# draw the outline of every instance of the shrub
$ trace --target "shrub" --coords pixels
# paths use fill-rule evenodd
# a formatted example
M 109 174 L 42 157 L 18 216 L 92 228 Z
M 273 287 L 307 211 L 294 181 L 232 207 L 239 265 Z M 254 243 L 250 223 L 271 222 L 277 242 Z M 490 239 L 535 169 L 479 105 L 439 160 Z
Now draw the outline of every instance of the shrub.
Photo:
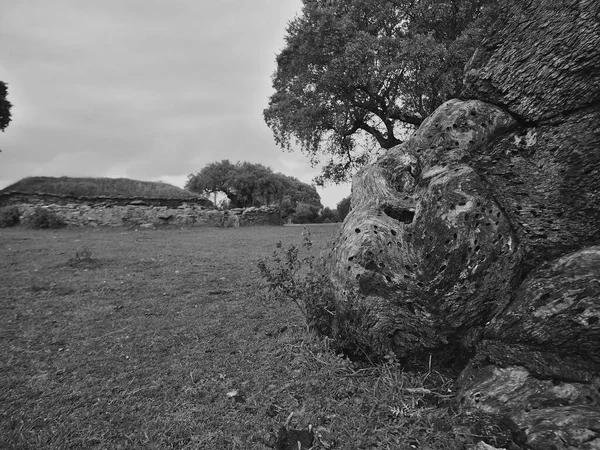
M 302 249 L 306 256 L 300 256 L 301 250 L 298 246 L 294 245 L 284 248 L 282 243 L 278 242 L 270 260 L 260 259 L 258 265 L 262 277 L 265 282 L 265 290 L 262 298 L 283 302 L 291 302 L 296 305 L 303 315 L 309 328 L 323 335 L 331 336 L 333 319 L 335 315 L 333 311 L 333 290 L 328 278 L 323 258 L 311 254 L 312 242 L 309 231 L 305 229 L 303 233 Z
M 69 259 L 67 262 L 68 266 L 88 269 L 93 269 L 101 266 L 100 261 L 93 257 L 92 250 L 86 246 L 84 246 L 76 250 L 74 257 Z
M 332 339 L 332 346 L 352 359 L 379 363 L 390 356 L 389 342 L 379 340 L 370 335 L 370 323 L 375 320 L 358 299 L 357 294 L 347 293 L 345 300 L 345 311 L 342 315 L 336 310 L 334 300 L 334 289 L 331 283 L 324 258 L 311 255 L 312 242 L 308 230 L 304 229 L 302 250 L 295 245 L 284 248 L 282 243 L 278 242 L 270 260 L 260 259 L 258 265 L 261 275 L 265 282 L 263 298 L 267 300 L 274 300 L 282 303 L 291 302 L 296 305 L 305 318 L 309 329 Z M 301 257 L 301 250 L 306 255 Z
M 38 206 L 28 218 L 28 223 L 32 228 L 41 229 L 55 229 L 67 226 L 63 219 L 58 216 L 55 212 L 45 208 L 39 207 Z
M 0 228 L 10 227 L 18 225 L 20 222 L 20 212 L 17 206 L 8 206 L 6 207 L 0 208 Z
M 319 222 L 319 210 L 320 208 L 314 205 L 305 203 L 298 203 L 295 209 L 295 211 L 292 217 L 292 222 L 296 224 L 317 223 Z
M 339 221 L 338 218 L 338 212 L 328 207 L 326 207 L 321 211 L 320 215 L 320 219 L 322 223 L 334 223 Z

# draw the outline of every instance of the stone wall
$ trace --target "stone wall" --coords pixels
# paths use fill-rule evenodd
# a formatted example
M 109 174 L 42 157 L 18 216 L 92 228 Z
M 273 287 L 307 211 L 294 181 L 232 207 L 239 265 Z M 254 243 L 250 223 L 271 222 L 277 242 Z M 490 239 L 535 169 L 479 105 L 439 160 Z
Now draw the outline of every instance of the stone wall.
M 0 193 L 0 207 L 15 206 L 19 208 L 22 223 L 26 223 L 29 216 L 39 207 L 53 211 L 70 226 L 145 227 L 150 228 L 160 226 L 220 226 L 231 227 L 261 225 L 282 225 L 279 209 L 275 207 L 255 207 L 222 211 L 214 209 L 208 200 L 201 198 L 179 199 L 98 197 L 81 197 L 13 192 Z

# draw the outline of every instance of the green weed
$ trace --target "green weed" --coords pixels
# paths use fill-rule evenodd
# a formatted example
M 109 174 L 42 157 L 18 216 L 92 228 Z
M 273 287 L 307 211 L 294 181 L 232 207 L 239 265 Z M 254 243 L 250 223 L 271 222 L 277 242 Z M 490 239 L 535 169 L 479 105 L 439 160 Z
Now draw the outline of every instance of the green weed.
M 322 335 L 331 336 L 333 319 L 335 315 L 333 303 L 333 291 L 326 272 L 325 263 L 321 256 L 317 256 L 312 252 L 313 242 L 310 233 L 305 227 L 302 233 L 303 240 L 300 248 L 295 243 L 285 247 L 281 241 L 276 243 L 276 249 L 269 259 L 261 258 L 257 264 L 264 282 L 263 299 L 270 301 L 275 301 L 294 304 L 304 317 L 309 328 L 316 331 Z

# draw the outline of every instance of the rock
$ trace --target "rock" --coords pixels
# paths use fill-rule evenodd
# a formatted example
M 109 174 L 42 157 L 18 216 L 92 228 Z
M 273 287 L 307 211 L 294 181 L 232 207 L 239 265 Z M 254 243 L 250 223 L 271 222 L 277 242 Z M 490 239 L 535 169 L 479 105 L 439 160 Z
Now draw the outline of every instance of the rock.
M 307 450 L 311 448 L 314 440 L 314 435 L 310 429 L 296 430 L 298 429 L 289 429 L 284 426 L 281 426 L 278 432 L 276 447 L 277 450 Z
M 178 226 L 223 226 L 225 215 L 236 214 L 238 219 L 229 219 L 229 225 L 234 227 L 238 223 L 243 226 L 264 225 L 282 225 L 279 208 L 273 206 L 269 207 L 252 208 L 250 214 L 243 209 L 224 211 L 206 209 L 206 199 L 171 199 L 151 198 L 141 199 L 118 197 L 76 197 L 47 194 L 32 194 L 12 192 L 0 192 L 0 208 L 8 206 L 18 207 L 24 218 L 29 216 L 39 206 L 49 209 L 63 219 L 70 226 L 119 226 L 134 227 L 151 223 L 157 226 L 171 225 Z

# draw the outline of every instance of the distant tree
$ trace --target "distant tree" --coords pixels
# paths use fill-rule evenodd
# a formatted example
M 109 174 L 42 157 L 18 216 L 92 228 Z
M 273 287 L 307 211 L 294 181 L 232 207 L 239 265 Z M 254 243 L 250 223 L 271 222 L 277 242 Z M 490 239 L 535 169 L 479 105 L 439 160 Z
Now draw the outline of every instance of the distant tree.
M 283 195 L 285 186 L 279 176 L 273 172 L 272 169 L 262 165 L 246 162 L 237 164 L 234 174 L 229 183 L 229 192 L 226 192 L 230 200 L 233 207 L 242 207 L 266 205 L 276 203 Z
M 217 193 L 222 192 L 227 194 L 229 190 L 228 184 L 235 172 L 236 167 L 227 160 L 221 160 L 223 161 L 211 163 L 204 167 L 201 171 L 194 175 L 189 175 L 185 188 L 190 191 L 202 194 L 213 194 L 214 198 L 213 204 L 217 205 Z
M 320 197 L 315 187 L 311 185 L 304 183 L 293 177 L 281 174 L 277 174 L 282 177 L 282 180 L 284 187 L 284 194 L 281 200 L 280 205 L 283 217 L 294 215 L 297 205 L 300 203 L 310 204 L 315 206 L 320 210 L 322 206 Z
M 349 212 L 351 207 L 351 196 L 348 196 L 340 201 L 337 205 L 336 207 L 338 215 L 340 221 L 343 221 Z
M 209 164 L 196 174 L 189 175 L 186 187 L 190 191 L 200 193 L 212 193 L 216 196 L 216 192 L 222 192 L 227 196 L 229 207 L 244 207 L 277 204 L 281 207 L 283 216 L 288 216 L 294 212 L 299 202 L 315 205 L 319 211 L 322 207 L 316 188 L 284 174 L 273 172 L 271 168 L 262 165 L 246 162 L 233 164 L 226 160 Z
M 292 222 L 298 224 L 315 223 L 319 223 L 319 214 L 320 208 L 316 205 L 299 202 L 296 207 L 295 211 L 292 217 Z
M 496 0 L 303 0 L 302 14 L 289 23 L 285 38 L 285 47 L 276 57 L 277 69 L 273 76 L 274 92 L 264 113 L 265 122 L 272 129 L 276 142 L 283 148 L 290 150 L 295 142 L 314 163 L 322 160 L 325 164 L 317 181 L 344 181 L 357 168 L 370 161 L 380 148 L 388 149 L 402 142 L 403 136 L 417 126 L 445 100 L 458 96 L 462 87 L 463 67 L 474 51 L 485 23 L 490 20 Z
M 11 111 L 12 105 L 6 98 L 8 93 L 7 84 L 4 82 L 0 81 L 0 130 L 4 131 L 9 124 L 11 120 Z
M 321 211 L 320 216 L 320 221 L 324 223 L 334 223 L 339 221 L 339 216 L 337 211 L 332 209 L 328 207 L 326 207 Z

